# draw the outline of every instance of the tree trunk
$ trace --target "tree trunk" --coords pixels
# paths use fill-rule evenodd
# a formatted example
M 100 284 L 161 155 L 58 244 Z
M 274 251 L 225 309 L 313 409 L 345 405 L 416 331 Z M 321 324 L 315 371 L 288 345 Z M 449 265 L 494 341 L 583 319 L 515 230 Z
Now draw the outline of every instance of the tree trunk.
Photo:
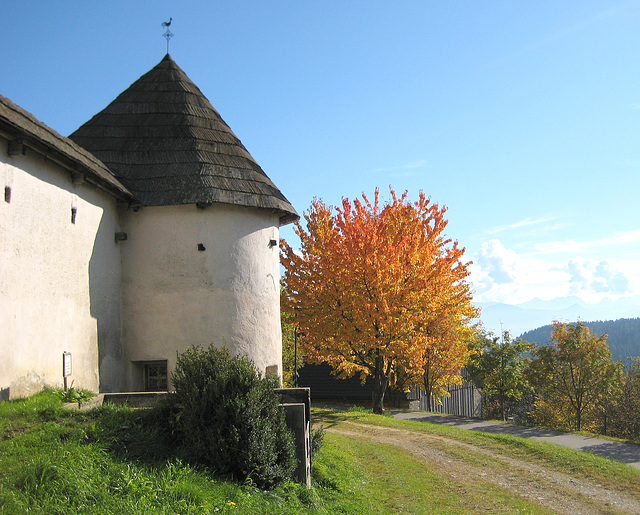
M 429 379 L 428 372 L 425 368 L 425 372 L 423 376 L 424 384 L 424 389 L 427 405 L 427 411 L 432 411 L 432 400 L 431 389 L 429 383 Z
M 581 431 L 581 419 L 582 411 L 581 409 L 577 409 L 576 412 L 576 429 L 577 431 Z
M 384 405 L 383 407 L 384 397 L 388 384 L 388 378 L 384 368 L 384 360 L 379 357 L 376 360 L 376 371 L 374 379 L 374 387 L 373 410 L 374 414 L 384 414 Z
M 577 431 L 581 431 L 582 427 L 582 415 L 583 409 L 582 396 L 578 396 L 576 399 L 576 404 L 575 402 L 576 410 L 576 429 Z

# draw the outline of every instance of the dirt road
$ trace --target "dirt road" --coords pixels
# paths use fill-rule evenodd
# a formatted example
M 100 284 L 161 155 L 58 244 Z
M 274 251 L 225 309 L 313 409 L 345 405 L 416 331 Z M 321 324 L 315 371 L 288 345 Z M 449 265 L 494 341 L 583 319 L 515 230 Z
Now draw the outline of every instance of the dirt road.
M 375 426 L 346 421 L 325 429 L 329 432 L 356 439 L 366 439 L 377 443 L 396 446 L 405 450 L 424 462 L 426 467 L 456 481 L 493 484 L 526 498 L 556 513 L 572 514 L 633 513 L 640 514 L 640 500 L 615 490 L 604 487 L 592 481 L 573 477 L 538 463 L 527 462 L 498 452 L 481 448 L 445 437 L 410 430 Z M 496 505 L 496 511 L 501 511 L 500 507 Z
M 592 453 L 609 459 L 618 460 L 640 470 L 640 445 L 633 444 L 574 434 L 531 427 L 525 427 L 493 421 L 489 421 L 428 413 L 422 412 L 392 411 L 392 415 L 396 418 L 422 421 L 491 433 L 506 434 L 538 440 L 546 441 L 574 449 Z

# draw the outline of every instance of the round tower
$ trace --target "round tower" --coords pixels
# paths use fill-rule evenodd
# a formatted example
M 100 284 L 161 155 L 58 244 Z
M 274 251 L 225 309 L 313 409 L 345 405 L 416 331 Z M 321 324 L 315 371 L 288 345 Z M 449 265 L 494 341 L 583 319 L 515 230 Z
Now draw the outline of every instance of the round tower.
M 102 391 L 171 389 L 170 380 L 177 354 L 191 345 L 224 345 L 234 354 L 247 354 L 262 373 L 282 373 L 279 274 L 279 227 L 299 218 L 294 208 L 271 181 L 206 98 L 167 53 L 162 61 L 69 137 L 98 157 L 131 192 L 136 202 L 121 206 L 122 288 L 122 336 L 120 348 L 100 348 L 101 387 Z

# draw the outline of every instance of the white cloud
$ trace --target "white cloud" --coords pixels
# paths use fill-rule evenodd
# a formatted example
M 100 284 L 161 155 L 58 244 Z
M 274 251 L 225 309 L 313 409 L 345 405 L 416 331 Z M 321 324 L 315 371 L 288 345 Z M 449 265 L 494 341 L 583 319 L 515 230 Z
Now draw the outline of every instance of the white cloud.
M 630 293 L 631 289 L 631 281 L 617 265 L 604 260 L 599 262 L 591 259 L 577 258 L 570 260 L 567 264 L 566 268 L 570 276 L 570 293 L 574 294 L 587 293 L 594 293 L 623 294 Z
M 379 168 L 371 170 L 370 173 L 378 173 L 385 172 L 383 173 L 396 172 L 408 172 L 413 171 L 417 169 L 422 169 L 427 167 L 427 160 L 422 159 L 399 165 L 388 167 Z
M 536 225 L 545 224 L 555 221 L 557 217 L 549 216 L 543 217 L 529 217 L 525 219 L 505 226 L 501 226 L 490 229 L 487 232 L 490 234 L 495 234 L 511 230 L 520 229 L 527 227 L 538 226 Z
M 514 282 L 517 274 L 516 269 L 518 265 L 519 257 L 514 251 L 506 249 L 502 243 L 498 240 L 491 240 L 488 242 L 483 243 L 479 251 L 474 255 L 474 262 L 482 272 L 485 281 L 495 284 L 506 284 Z
M 576 257 L 560 260 L 547 260 L 541 255 L 522 254 L 508 248 L 499 240 L 495 239 L 483 243 L 480 249 L 474 254 L 470 277 L 475 293 L 475 300 L 479 302 L 500 302 L 510 304 L 518 304 L 536 298 L 545 300 L 570 295 L 576 295 L 588 302 L 596 302 L 605 298 L 617 298 L 624 296 L 640 294 L 640 259 L 594 259 L 586 257 Z M 577 254 L 575 246 L 573 256 Z
M 525 257 L 512 250 L 507 248 L 499 240 L 495 239 L 483 243 L 479 251 L 474 254 L 471 269 L 471 280 L 475 294 L 475 300 L 479 302 L 487 302 L 492 301 L 515 304 L 527 301 L 534 297 L 545 298 L 553 298 L 565 294 L 559 286 L 566 277 L 566 273 L 561 270 L 556 266 L 548 266 L 541 260 Z
M 585 253 L 604 248 L 612 249 L 618 246 L 627 246 L 640 244 L 640 229 L 638 230 L 633 230 L 617 232 L 610 236 L 596 240 L 589 240 L 583 241 L 567 240 L 548 242 L 541 242 L 533 245 L 533 251 L 528 255 L 544 255 L 564 253 L 570 253 L 574 255 L 581 253 Z

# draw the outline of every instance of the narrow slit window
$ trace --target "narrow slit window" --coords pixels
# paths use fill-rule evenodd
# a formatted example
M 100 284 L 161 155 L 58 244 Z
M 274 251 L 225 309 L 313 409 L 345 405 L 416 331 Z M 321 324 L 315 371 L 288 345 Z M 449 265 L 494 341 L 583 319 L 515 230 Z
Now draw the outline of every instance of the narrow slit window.
M 11 199 L 11 187 L 9 186 L 5 186 L 4 191 L 4 198 L 5 202 L 10 203 Z
M 71 209 L 71 223 L 74 224 L 76 223 L 77 212 L 77 208 L 73 207 Z

